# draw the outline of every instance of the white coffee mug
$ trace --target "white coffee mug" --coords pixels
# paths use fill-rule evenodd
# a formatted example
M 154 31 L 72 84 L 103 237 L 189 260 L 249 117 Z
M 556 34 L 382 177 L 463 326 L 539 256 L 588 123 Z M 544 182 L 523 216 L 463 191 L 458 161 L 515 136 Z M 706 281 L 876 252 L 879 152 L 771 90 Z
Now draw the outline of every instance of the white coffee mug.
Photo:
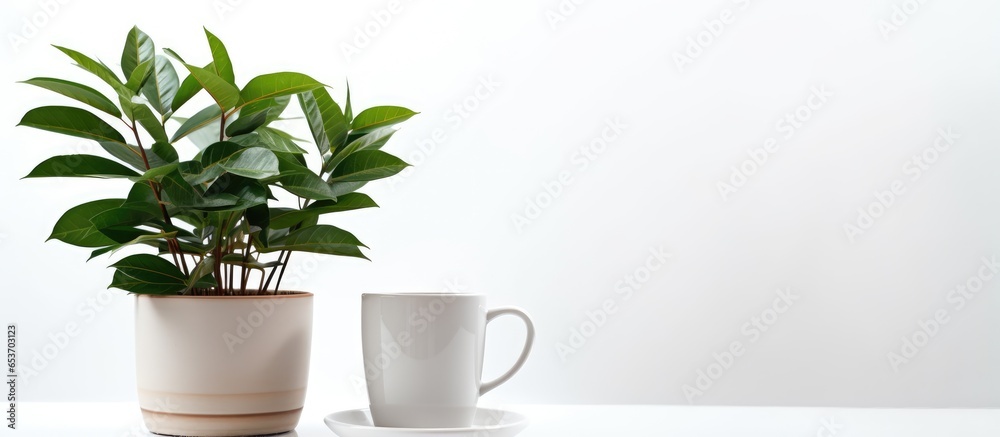
M 372 417 L 376 427 L 440 428 L 471 427 L 479 397 L 508 380 L 522 367 L 531 349 L 534 337 L 534 327 L 528 315 L 518 308 L 501 308 L 486 310 L 486 296 L 478 294 L 430 293 L 406 293 L 402 294 L 362 294 L 362 330 L 364 363 Z M 486 324 L 500 315 L 513 315 L 523 319 L 527 329 L 526 341 L 520 356 L 510 370 L 494 380 L 482 383 L 482 373 Z

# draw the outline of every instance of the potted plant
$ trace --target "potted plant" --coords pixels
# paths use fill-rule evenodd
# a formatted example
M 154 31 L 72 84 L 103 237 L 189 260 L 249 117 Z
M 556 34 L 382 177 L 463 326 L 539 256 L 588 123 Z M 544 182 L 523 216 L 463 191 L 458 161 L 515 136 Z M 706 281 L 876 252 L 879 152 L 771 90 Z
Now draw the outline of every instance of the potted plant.
M 103 63 L 71 49 L 55 47 L 110 88 L 112 99 L 87 85 L 42 76 L 24 82 L 62 94 L 97 111 L 68 106 L 45 106 L 29 110 L 18 124 L 96 141 L 111 158 L 91 155 L 52 156 L 34 168 L 27 177 L 78 177 L 128 179 L 132 186 L 123 196 L 90 201 L 71 208 L 57 220 L 50 238 L 93 250 L 91 258 L 130 247 L 151 247 L 155 253 L 135 253 L 114 261 L 112 286 L 135 294 L 137 384 L 140 406 L 148 429 L 159 434 L 212 436 L 273 434 L 295 428 L 305 397 L 311 336 L 312 294 L 283 290 L 280 285 L 293 252 L 306 252 L 364 258 L 361 241 L 343 229 L 318 222 L 320 215 L 377 206 L 367 195 L 355 191 L 370 181 L 395 175 L 408 165 L 381 149 L 396 131 L 393 127 L 416 113 L 397 106 L 372 107 L 353 115 L 348 88 L 342 111 L 323 84 L 303 73 L 284 72 L 259 75 L 239 86 L 224 43 L 206 29 L 210 55 L 194 66 L 169 48 L 157 55 L 151 37 L 134 27 L 127 35 L 121 59 L 121 76 Z M 299 102 L 313 138 L 315 150 L 300 148 L 300 140 L 274 126 L 293 97 Z M 176 115 L 191 98 L 204 90 L 213 102 L 184 119 Z M 201 149 L 192 159 L 181 159 L 174 144 L 188 138 Z M 277 195 L 298 203 L 281 207 Z M 180 81 L 177 70 L 188 74 Z

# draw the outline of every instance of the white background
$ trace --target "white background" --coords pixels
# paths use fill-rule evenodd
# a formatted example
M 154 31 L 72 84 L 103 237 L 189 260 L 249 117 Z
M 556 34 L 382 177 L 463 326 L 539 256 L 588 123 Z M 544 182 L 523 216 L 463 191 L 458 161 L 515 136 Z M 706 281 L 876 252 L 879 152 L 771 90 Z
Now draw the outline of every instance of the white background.
M 88 251 L 45 240 L 61 212 L 87 200 L 124 195 L 127 184 L 97 180 L 18 180 L 37 163 L 53 154 L 102 153 L 96 145 L 13 125 L 33 106 L 75 103 L 17 81 L 42 75 L 99 84 L 48 44 L 64 45 L 102 59 L 116 70 L 125 35 L 133 23 L 196 65 L 210 59 L 202 25 L 226 41 L 240 84 L 260 73 L 301 70 L 328 84 L 340 102 L 349 77 L 355 106 L 400 105 L 420 111 L 385 148 L 415 165 L 406 174 L 365 187 L 382 208 L 341 214 L 326 221 L 344 227 L 369 244 L 372 263 L 356 259 L 295 257 L 302 289 L 317 293 L 310 401 L 362 406 L 359 316 L 361 292 L 459 289 L 487 293 L 492 305 L 520 305 L 535 317 L 539 335 L 532 357 L 518 376 L 483 400 L 492 403 L 688 403 L 684 390 L 735 341 L 746 351 L 690 401 L 697 404 L 964 407 L 1000 407 L 1000 281 L 987 281 L 960 309 L 951 290 L 975 278 L 984 257 L 1000 256 L 999 153 L 1000 79 L 1000 4 L 983 0 L 932 1 L 896 14 L 897 30 L 880 31 L 902 0 L 630 2 L 508 1 L 402 1 L 392 14 L 386 1 L 340 2 L 259 1 L 92 2 L 47 0 L 4 2 L 0 13 L 4 37 L 0 116 L 5 159 L 0 160 L 0 267 L 3 277 L 0 323 L 19 322 L 22 371 L 73 322 L 80 331 L 20 389 L 24 401 L 128 401 L 134 399 L 132 300 L 123 291 L 103 291 L 111 276 L 106 257 L 85 263 Z M 514 360 L 523 332 L 515 320 L 492 323 L 485 373 L 495 376 Z M 718 187 L 771 137 L 779 149 L 724 198 Z M 742 327 L 771 308 L 778 288 L 799 296 L 758 339 Z M 672 256 L 630 295 L 618 293 L 626 276 L 640 275 L 650 251 L 661 248 Z M 877 212 L 874 224 L 851 241 L 843 227 L 857 222 L 859 207 Z M 904 337 L 925 344 L 906 363 L 891 366 L 889 353 L 903 354 Z M 949 320 L 925 343 L 919 324 L 937 312 Z M 587 318 L 610 298 L 618 310 L 592 331 Z M 940 128 L 961 135 L 943 152 L 930 151 Z M 888 207 L 871 206 L 896 180 L 904 190 Z M 575 352 L 559 354 L 558 343 L 570 345 L 574 328 L 590 334 Z M 607 119 L 626 126 L 612 142 L 599 143 Z M 833 94 L 820 106 L 803 110 L 815 86 Z M 797 110 L 805 119 L 789 138 L 781 119 Z M 914 179 L 912 158 L 925 153 L 937 158 Z M 701 45 L 683 69 L 675 61 L 701 33 Z M 704 32 L 728 8 L 732 16 L 717 37 Z M 302 121 L 285 125 L 308 138 Z

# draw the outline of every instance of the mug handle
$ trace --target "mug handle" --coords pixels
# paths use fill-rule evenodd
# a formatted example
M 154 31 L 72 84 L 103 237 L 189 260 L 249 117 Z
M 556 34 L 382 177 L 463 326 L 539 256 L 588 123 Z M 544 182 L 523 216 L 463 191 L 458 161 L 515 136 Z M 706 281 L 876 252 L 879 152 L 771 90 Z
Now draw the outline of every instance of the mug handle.
M 532 347 L 535 334 L 535 330 L 532 322 L 530 318 L 525 312 L 520 309 L 512 307 L 505 307 L 489 310 L 487 313 L 487 324 L 495 318 L 504 315 L 513 315 L 518 317 L 526 324 L 526 338 L 524 346 L 519 357 L 512 367 L 505 373 L 499 377 L 491 381 L 481 384 L 479 392 L 480 396 L 490 391 L 508 380 L 519 371 L 525 362 Z

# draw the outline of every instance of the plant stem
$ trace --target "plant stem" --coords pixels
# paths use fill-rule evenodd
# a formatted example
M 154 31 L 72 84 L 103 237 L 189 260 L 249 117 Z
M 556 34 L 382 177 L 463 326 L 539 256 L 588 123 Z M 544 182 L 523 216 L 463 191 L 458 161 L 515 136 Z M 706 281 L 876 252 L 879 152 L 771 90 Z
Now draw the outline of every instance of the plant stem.
M 289 251 L 283 262 L 280 267 L 281 268 L 275 290 L 277 294 L 278 288 L 279 287 L 292 252 Z M 300 210 L 306 208 L 310 204 L 311 200 L 307 198 L 305 199 L 298 197 L 299 207 Z M 279 263 L 282 257 L 285 253 L 285 251 L 281 251 L 279 255 Z M 292 228 L 293 231 L 298 229 L 298 224 Z M 274 272 L 273 270 L 270 276 L 273 276 Z M 268 285 L 270 282 L 270 277 L 268 280 Z
M 281 267 L 280 272 L 278 276 L 278 280 L 276 284 L 275 291 L 277 292 L 278 288 L 285 272 L 288 262 L 292 253 L 290 250 L 285 258 L 285 260 L 281 265 Z M 279 262 L 280 260 L 280 255 L 279 257 Z
M 185 275 L 191 275 L 187 265 L 186 260 L 184 257 L 184 253 L 179 244 L 179 241 L 174 237 L 173 243 L 178 254 L 180 259 L 182 268 Z M 161 211 L 166 214 L 164 207 Z M 172 224 L 169 225 L 172 226 Z
M 241 280 L 242 285 L 241 289 L 241 293 L 244 294 L 246 293 L 247 283 L 249 279 L 249 269 L 247 267 L 249 260 L 250 246 L 252 245 L 253 237 L 252 232 L 248 237 L 247 245 L 244 251 L 244 263 L 242 267 Z
M 220 131 L 219 140 L 220 142 L 225 140 L 225 131 L 227 114 L 223 111 L 220 120 Z
M 234 265 L 230 263 L 228 271 L 228 287 L 230 292 L 235 291 L 234 284 Z M 232 238 L 228 241 L 226 253 L 229 254 L 233 253 L 234 241 Z
M 276 284 L 276 293 L 279 286 L 284 273 L 291 255 L 290 251 L 285 258 L 285 262 L 281 264 L 281 270 L 279 274 L 278 281 Z M 300 197 L 298 198 L 300 210 L 305 208 L 311 203 L 311 199 L 303 199 Z M 281 261 L 281 257 L 284 253 L 283 250 L 279 256 L 279 261 Z M 292 230 L 298 230 L 298 225 L 297 224 Z M 273 271 L 272 274 L 273 277 Z
M 220 290 L 220 294 L 224 294 L 229 291 L 232 291 L 233 287 L 232 279 L 233 273 L 233 269 L 230 265 L 228 285 L 229 287 L 228 291 L 223 291 L 223 282 L 222 273 L 226 270 L 221 266 L 222 262 L 221 249 L 222 239 L 215 249 L 217 256 L 216 270 L 217 280 Z M 225 140 L 225 127 L 227 115 L 223 110 L 220 120 L 220 129 L 219 140 L 220 142 Z M 228 221 L 227 221 L 220 231 L 225 231 L 228 227 Z M 231 250 L 231 241 L 230 245 L 226 252 L 229 253 Z
M 213 256 L 215 260 L 213 267 L 217 284 L 217 294 L 221 296 L 225 294 L 223 282 L 222 271 L 222 233 L 227 226 L 227 221 L 223 221 L 221 227 L 216 230 L 218 239 L 213 250 Z
M 268 277 L 266 282 L 262 288 L 262 290 L 266 290 L 268 288 L 275 273 L 278 270 L 278 266 L 275 266 L 272 270 Z M 279 252 L 279 256 L 278 259 L 279 263 L 280 263 L 285 254 L 286 251 L 282 250 L 284 251 Z
M 185 275 L 189 275 L 189 271 L 178 241 L 174 238 L 168 238 L 167 243 L 175 264 L 183 268 Z M 160 186 L 150 179 L 149 185 L 160 208 L 166 227 L 172 229 L 173 225 L 165 206 L 162 201 L 160 194 Z M 147 155 L 141 142 L 135 122 L 133 120 L 133 124 L 128 125 L 133 133 L 145 168 L 149 171 L 150 167 Z M 168 232 L 168 229 L 163 229 L 164 232 Z M 180 259 L 178 263 L 178 253 Z
M 279 274 L 278 280 L 276 283 L 275 290 L 275 294 L 279 294 L 278 293 L 280 289 L 280 284 L 282 279 L 285 272 L 285 268 L 287 265 L 289 260 L 292 253 L 293 252 L 289 251 L 282 266 L 281 272 Z

